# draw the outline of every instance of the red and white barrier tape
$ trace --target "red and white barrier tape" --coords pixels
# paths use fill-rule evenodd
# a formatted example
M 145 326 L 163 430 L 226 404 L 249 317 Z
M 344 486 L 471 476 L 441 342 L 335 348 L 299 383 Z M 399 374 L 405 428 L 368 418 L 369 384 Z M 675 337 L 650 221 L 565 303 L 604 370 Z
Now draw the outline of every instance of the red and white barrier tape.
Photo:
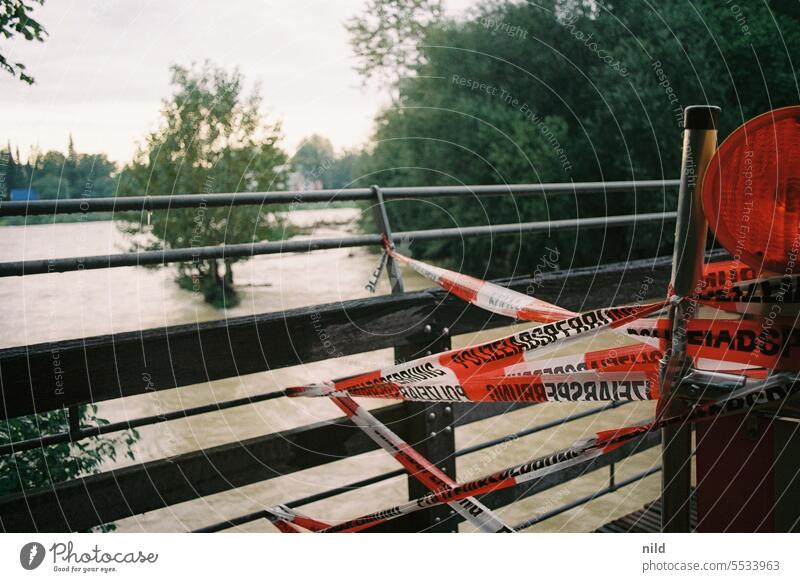
M 427 264 L 400 254 L 385 241 L 385 255 L 389 255 L 400 263 L 408 265 L 417 272 L 458 297 L 487 311 L 525 321 L 546 322 L 555 322 L 579 315 L 578 314 L 550 303 L 493 283 Z M 639 341 L 658 347 L 658 343 L 641 337 Z M 620 328 L 619 333 L 624 333 Z
M 767 275 L 757 279 L 755 270 L 741 262 L 729 260 L 705 264 L 704 269 L 704 289 L 698 296 L 699 300 L 713 307 L 741 314 L 769 314 L 775 304 L 781 304 L 781 315 L 796 315 L 800 310 L 800 275 Z M 431 265 L 402 255 L 387 244 L 384 253 L 401 263 L 409 266 L 418 273 L 462 299 L 488 311 L 525 321 L 552 322 L 575 315 L 575 313 L 544 301 L 493 283 Z
M 425 508 L 454 501 L 469 496 L 480 495 L 514 486 L 599 456 L 669 425 L 696 421 L 728 414 L 740 413 L 758 405 L 785 401 L 789 397 L 800 392 L 800 384 L 797 377 L 788 377 L 784 374 L 763 380 L 747 379 L 743 388 L 715 402 L 698 406 L 685 414 L 661 419 L 641 425 L 600 432 L 594 438 L 579 442 L 569 448 L 487 476 L 427 495 L 421 498 L 330 527 L 322 532 L 355 532 Z
M 743 389 L 715 403 L 697 406 L 688 413 L 638 426 L 598 433 L 594 439 L 476 481 L 458 485 L 349 397 L 366 396 L 433 402 L 472 401 L 527 401 L 658 400 L 658 368 L 672 329 L 667 320 L 638 320 L 663 308 L 667 301 L 632 307 L 598 309 L 580 315 L 503 287 L 407 258 L 387 246 L 386 253 L 463 299 L 493 312 L 523 320 L 545 321 L 544 325 L 476 346 L 449 351 L 342 380 L 287 389 L 289 396 L 329 396 L 357 425 L 435 493 L 409 503 L 330 527 L 322 531 L 356 531 L 426 507 L 446 502 L 484 531 L 512 531 L 471 495 L 509 487 L 609 452 L 627 442 L 674 422 L 688 422 L 708 416 L 730 413 L 763 402 L 773 402 L 797 391 L 794 383 L 778 377 L 761 380 L 750 377 Z M 755 322 L 695 319 L 687 322 L 688 355 L 720 363 L 796 370 L 800 365 L 791 358 L 793 349 L 800 349 L 800 334 L 792 327 L 766 327 Z M 717 263 L 705 266 L 706 289 L 699 299 L 705 303 L 743 309 L 742 305 L 771 305 L 777 296 L 790 297 L 786 304 L 800 303 L 800 290 L 794 277 L 773 278 L 782 283 L 781 292 L 772 292 L 773 279 L 748 281 L 754 274 L 738 264 Z M 535 358 L 552 346 L 605 329 L 614 329 L 647 344 L 552 358 L 545 363 Z M 298 524 L 296 515 L 276 515 L 275 524 L 287 528 Z M 320 521 L 305 528 L 319 531 Z
M 781 371 L 800 371 L 800 328 L 796 327 L 794 320 L 779 319 L 762 321 L 723 319 L 692 319 L 686 323 L 686 336 L 687 352 L 690 357 L 707 359 L 743 367 L 761 367 Z M 626 332 L 635 337 L 648 337 L 670 342 L 673 333 L 669 321 L 665 319 L 644 319 L 626 326 Z
M 330 525 L 314 519 L 297 512 L 284 505 L 277 505 L 265 509 L 269 521 L 279 529 L 282 533 L 299 533 L 301 528 L 314 532 L 328 528 Z
M 305 396 L 335 396 L 341 394 L 357 397 L 383 398 L 422 402 L 584 402 L 657 400 L 659 396 L 657 371 L 603 372 L 591 371 L 560 374 L 477 374 L 458 384 L 427 383 L 423 382 L 402 385 L 394 383 L 381 383 L 338 391 L 334 387 L 324 386 L 305 392 Z
M 457 485 L 451 478 L 423 456 L 382 423 L 374 416 L 345 394 L 336 394 L 332 396 L 333 402 L 367 435 L 382 448 L 397 460 L 409 473 L 432 491 L 446 489 Z M 513 532 L 496 514 L 474 498 L 467 497 L 450 503 L 452 509 L 461 515 L 483 532 Z
M 466 301 L 491 312 L 526 321 L 549 322 L 560 321 L 576 314 L 552 304 L 498 285 L 493 283 L 427 264 L 400 254 L 388 245 L 384 252 L 400 263 L 409 266 L 419 274 Z
M 781 316 L 794 316 L 800 313 L 800 275 L 786 275 L 739 282 L 719 287 L 704 288 L 698 295 L 698 301 L 707 305 L 731 312 L 749 315 L 768 315 L 777 311 Z
M 496 373 L 503 368 L 524 362 L 528 353 L 546 351 L 564 342 L 587 336 L 605 329 L 619 328 L 642 317 L 659 311 L 666 305 L 666 301 L 634 307 L 602 308 L 512 334 L 506 337 L 474 346 L 452 350 L 366 373 L 342 380 L 288 388 L 286 392 L 288 396 L 323 395 L 336 391 L 359 389 L 365 391 L 371 386 L 435 384 L 446 386 L 462 386 L 476 374 Z

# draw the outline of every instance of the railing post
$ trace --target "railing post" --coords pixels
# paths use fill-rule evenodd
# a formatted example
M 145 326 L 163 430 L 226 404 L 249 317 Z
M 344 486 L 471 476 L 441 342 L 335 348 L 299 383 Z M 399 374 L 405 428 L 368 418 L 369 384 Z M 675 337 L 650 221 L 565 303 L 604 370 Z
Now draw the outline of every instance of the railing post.
M 404 405 L 406 421 L 399 434 L 421 454 L 455 480 L 455 440 L 453 428 L 453 406 L 446 404 L 427 404 L 407 401 Z M 451 347 L 448 328 L 438 326 L 432 321 L 424 326 L 425 339 L 417 343 L 395 348 L 395 362 L 400 363 L 426 355 L 447 350 Z M 455 523 L 448 523 L 448 518 L 454 515 L 446 504 L 416 514 L 407 521 L 409 531 L 444 532 L 458 531 Z M 380 187 L 376 185 L 371 187 L 375 197 L 374 211 L 376 224 L 393 249 L 394 245 L 388 215 Z M 393 294 L 402 294 L 404 290 L 402 276 L 396 262 L 388 256 L 387 270 Z M 430 491 L 415 478 L 409 475 L 408 482 L 409 499 L 419 498 Z
M 378 227 L 381 232 L 387 239 L 391 248 L 395 248 L 390 225 L 383 195 L 379 186 L 373 185 L 371 189 L 375 197 L 376 202 L 373 208 L 375 216 L 375 220 Z M 402 294 L 404 290 L 402 278 L 398 265 L 390 255 L 387 259 L 387 270 L 390 282 L 392 294 Z
M 712 106 L 690 106 L 685 109 L 683 150 L 670 293 L 673 299 L 669 312 L 672 334 L 671 347 L 665 360 L 662 382 L 667 400 L 664 413 L 679 408 L 675 399 L 677 387 L 688 367 L 686 355 L 686 323 L 693 317 L 696 306 L 693 297 L 700 291 L 707 227 L 701 201 L 701 183 L 707 167 L 716 149 L 719 108 Z M 662 430 L 662 521 L 661 528 L 663 532 L 690 532 L 691 484 L 691 424 L 669 426 Z
M 81 418 L 81 411 L 80 406 L 72 406 L 67 409 L 68 422 L 70 441 L 73 442 L 80 440 L 80 436 L 81 428 L 80 424 Z

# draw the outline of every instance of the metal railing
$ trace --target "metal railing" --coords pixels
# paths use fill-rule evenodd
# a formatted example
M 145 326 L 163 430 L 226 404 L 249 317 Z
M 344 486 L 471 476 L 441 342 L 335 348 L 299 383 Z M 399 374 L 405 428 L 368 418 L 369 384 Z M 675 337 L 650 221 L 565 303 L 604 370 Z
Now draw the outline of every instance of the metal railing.
M 311 335 L 308 313 L 317 313 L 346 347 L 345 356 L 395 346 L 397 361 L 449 348 L 451 335 L 507 325 L 513 321 L 461 305 L 441 291 L 402 292 L 402 278 L 391 270 L 393 295 L 188 326 L 180 326 L 0 350 L 3 391 L 0 419 L 66 408 L 69 430 L 24 441 L 0 444 L 0 455 L 10 455 L 42 447 L 266 401 L 283 396 L 278 391 L 98 426 L 79 426 L 79 405 L 325 359 L 332 357 L 313 344 L 289 351 L 280 348 L 282 334 Z M 376 448 L 342 418 L 332 423 L 319 423 L 169 459 L 155 461 L 0 498 L 0 521 L 7 530 L 81 529 L 319 465 Z M 675 212 L 391 233 L 383 200 L 440 196 L 526 195 L 611 193 L 675 189 L 679 181 L 663 181 L 414 188 L 379 188 L 309 192 L 281 192 L 202 195 L 206 207 L 362 200 L 374 201 L 382 234 L 345 236 L 339 239 L 294 240 L 77 258 L 30 260 L 0 263 L 0 277 L 254 255 L 382 244 L 383 233 L 392 239 L 422 241 L 591 228 L 606 228 L 673 219 Z M 405 403 L 381 408 L 375 415 L 405 434 L 405 438 L 455 479 L 455 458 L 622 406 L 615 402 L 456 451 L 453 428 L 527 406 L 523 404 L 430 405 Z M 552 273 L 537 280 L 538 296 L 556 295 L 572 307 L 588 307 L 587 298 L 560 295 L 567 281 L 587 294 L 596 289 L 589 302 L 602 306 L 612 295 L 620 301 L 633 300 L 625 284 L 644 276 L 664 280 L 669 274 L 669 258 Z M 201 195 L 12 202 L 0 202 L 0 216 L 38 215 L 108 211 L 150 211 L 197 207 Z M 610 485 L 597 493 L 520 524 L 524 528 L 655 473 L 657 467 L 617 483 L 613 463 L 660 443 L 652 437 L 633 447 L 621 447 L 614 454 L 564 470 L 525 487 L 486 496 L 489 506 L 504 505 L 609 465 Z M 432 508 L 412 520 L 399 520 L 391 527 L 419 531 L 451 531 L 458 519 L 445 508 Z M 297 507 L 406 474 L 398 469 L 289 502 L 288 506 Z M 44 361 L 57 349 L 67 376 L 75 381 L 66 394 L 53 396 Z M 216 346 L 216 357 L 200 371 L 181 366 L 179 359 L 196 357 L 198 347 Z M 258 511 L 204 527 L 200 531 L 217 531 L 266 517 Z M 386 340 L 352 335 L 353 324 L 361 328 L 373 325 L 386 331 Z M 510 288 L 525 289 L 532 281 L 523 277 L 505 282 Z M 141 387 L 142 369 L 154 378 L 148 387 Z M 416 483 L 409 480 L 410 497 L 421 494 Z M 188 474 L 197 478 L 185 484 Z
M 360 235 L 337 238 L 247 243 L 69 258 L 0 262 L 0 277 L 17 276 L 131 266 L 141 266 L 214 259 L 237 258 L 274 254 L 366 246 L 381 246 L 381 235 Z M 327 190 L 314 192 L 279 192 L 135 197 L 0 202 L 0 216 L 54 215 L 108 211 L 144 211 L 197 208 L 201 204 L 207 207 L 223 207 L 318 202 L 377 201 L 374 189 Z M 615 193 L 675 189 L 680 183 L 675 180 L 663 181 L 613 182 L 594 182 L 563 184 L 412 188 L 378 188 L 383 199 L 403 199 L 439 196 L 474 196 L 507 194 L 524 195 Z M 397 240 L 417 242 L 483 236 L 496 236 L 529 233 L 546 233 L 578 229 L 605 228 L 671 220 L 676 216 L 674 212 L 547 221 L 401 232 L 394 234 Z
M 136 196 L 50 200 L 0 201 L 0 216 L 22 216 L 134 211 L 142 212 L 167 209 L 194 208 L 202 201 L 206 207 L 262 206 L 280 204 L 349 201 L 375 201 L 374 189 L 370 187 L 332 190 L 223 193 L 213 194 L 186 194 L 166 196 Z M 582 194 L 604 194 L 671 189 L 679 187 L 679 180 L 647 180 L 643 181 L 624 181 L 501 185 L 442 186 L 406 187 L 381 187 L 383 199 L 418 199 L 435 197 L 468 196 Z

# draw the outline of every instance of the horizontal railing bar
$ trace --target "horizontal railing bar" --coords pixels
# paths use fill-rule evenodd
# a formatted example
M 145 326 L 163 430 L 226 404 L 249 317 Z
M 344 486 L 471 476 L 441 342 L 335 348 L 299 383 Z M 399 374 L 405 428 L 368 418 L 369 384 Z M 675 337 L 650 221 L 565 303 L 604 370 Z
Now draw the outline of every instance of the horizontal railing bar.
M 309 191 L 220 193 L 216 194 L 190 194 L 72 199 L 17 201 L 0 201 L 0 216 L 22 216 L 108 212 L 146 211 L 206 207 L 218 207 L 371 200 L 375 197 L 370 188 L 337 189 Z M 542 194 L 621 192 L 674 188 L 679 186 L 679 180 L 644 180 L 632 181 L 492 185 L 415 187 L 392 187 L 382 188 L 384 198 L 393 199 L 467 195 Z
M 454 456 L 459 457 L 486 449 L 510 440 L 514 440 L 574 421 L 631 403 L 623 401 L 615 401 L 603 406 L 597 407 L 583 412 L 570 415 L 530 428 L 460 449 L 454 452 Z M 314 494 L 285 504 L 291 508 L 299 507 L 323 500 L 405 474 L 405 470 L 397 469 Z M 267 512 L 262 510 L 244 515 L 198 529 L 194 533 L 212 533 L 268 517 Z
M 573 414 L 526 429 L 474 445 L 469 446 L 458 450 L 455 454 L 458 457 L 480 451 L 502 443 L 509 440 L 514 440 L 552 428 L 591 416 L 632 403 L 628 401 L 614 401 L 602 406 L 585 411 Z
M 184 409 L 98 426 L 82 428 L 72 433 L 66 432 L 0 445 L 0 455 L 12 454 L 41 447 L 53 445 L 140 427 L 212 412 L 216 412 L 240 406 L 263 402 L 285 396 L 285 391 L 278 391 L 268 393 Z
M 527 520 L 513 526 L 516 531 L 520 531 L 537 524 L 552 518 L 565 512 L 601 497 L 614 492 L 631 484 L 641 480 L 661 471 L 661 465 L 657 465 L 647 470 L 625 479 L 612 486 L 608 486 L 599 490 L 592 494 L 563 505 L 539 516 Z
M 582 182 L 509 185 L 446 186 L 396 187 L 381 188 L 384 198 L 393 199 L 434 197 L 460 195 L 464 194 L 475 195 L 529 194 L 610 193 L 642 191 L 676 188 L 680 185 L 680 180 L 641 180 L 633 181 Z
M 152 265 L 162 265 L 175 262 L 189 262 L 214 259 L 237 258 L 294 252 L 308 252 L 319 250 L 383 245 L 381 235 L 354 235 L 338 238 L 308 239 L 210 246 L 83 257 L 38 259 L 0 263 L 0 277 L 18 276 L 109 268 Z M 492 225 L 400 232 L 394 234 L 394 240 L 418 242 L 436 240 L 461 239 L 473 236 L 495 236 L 537 232 L 548 233 L 556 231 L 586 228 L 606 228 L 672 220 L 676 217 L 675 211 L 634 215 L 627 215 Z

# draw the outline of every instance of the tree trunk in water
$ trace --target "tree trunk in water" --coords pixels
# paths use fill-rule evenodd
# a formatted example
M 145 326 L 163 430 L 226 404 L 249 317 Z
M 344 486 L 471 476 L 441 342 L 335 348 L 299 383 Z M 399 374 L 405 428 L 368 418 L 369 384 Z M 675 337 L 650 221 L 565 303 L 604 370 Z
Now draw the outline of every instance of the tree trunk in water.
M 232 307 L 238 305 L 240 300 L 235 292 L 233 285 L 232 260 L 226 260 L 222 261 L 210 259 L 206 263 L 208 267 L 208 273 L 206 277 L 203 294 L 206 302 L 218 307 Z M 225 272 L 221 273 L 221 263 L 224 263 L 225 268 Z
M 225 267 L 226 269 L 224 279 L 226 288 L 230 288 L 232 291 L 234 282 L 233 279 L 232 264 L 234 263 L 229 259 L 225 259 Z
M 219 271 L 219 265 L 218 261 L 213 259 L 209 259 L 208 262 L 209 267 L 209 271 L 213 276 L 214 283 L 217 287 L 221 285 L 221 279 Z

